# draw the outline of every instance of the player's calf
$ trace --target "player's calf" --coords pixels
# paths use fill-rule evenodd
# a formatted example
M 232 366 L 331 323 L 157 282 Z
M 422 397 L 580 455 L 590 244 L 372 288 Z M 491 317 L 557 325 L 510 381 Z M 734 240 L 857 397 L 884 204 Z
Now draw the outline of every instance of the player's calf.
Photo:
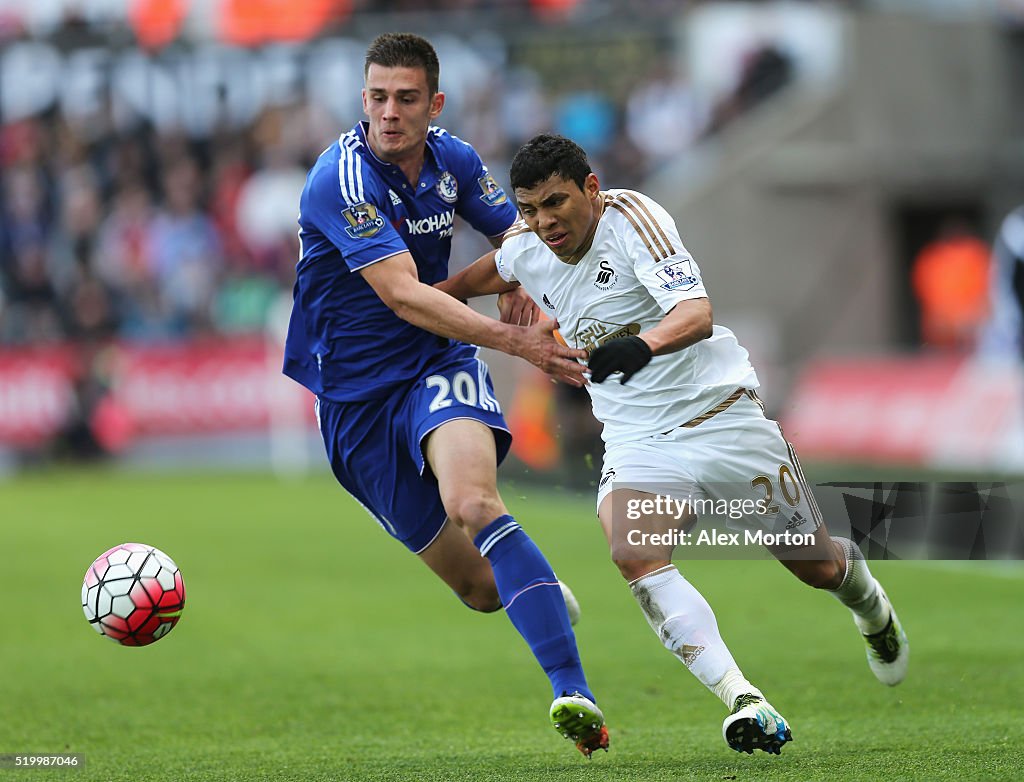
M 826 528 L 823 524 L 814 533 L 814 542 L 810 545 L 796 548 L 768 547 L 777 560 L 802 582 L 816 589 L 835 590 L 842 582 L 846 568 L 846 557 L 843 547 L 830 537 Z
M 460 600 L 470 609 L 484 613 L 495 613 L 503 608 L 496 586 L 491 580 L 489 589 L 481 589 L 479 593 L 475 592 L 471 594 L 456 593 Z M 563 582 L 558 582 L 569 618 L 570 625 L 574 626 L 578 623 L 581 613 L 579 603 L 571 589 Z
M 489 586 L 472 584 L 467 591 L 457 591 L 456 595 L 464 605 L 473 610 L 483 613 L 493 613 L 502 609 L 502 603 L 492 579 Z
M 845 569 L 841 560 L 836 558 L 825 560 L 787 560 L 782 563 L 802 582 L 816 589 L 835 590 L 842 581 Z

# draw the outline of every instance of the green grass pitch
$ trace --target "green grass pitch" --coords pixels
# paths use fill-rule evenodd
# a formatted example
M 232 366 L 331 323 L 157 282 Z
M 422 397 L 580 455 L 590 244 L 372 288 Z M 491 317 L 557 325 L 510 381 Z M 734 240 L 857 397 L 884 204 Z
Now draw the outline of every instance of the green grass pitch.
M 584 612 L 577 632 L 588 675 L 610 722 L 612 749 L 588 762 L 547 725 L 548 684 L 503 614 L 483 615 L 466 610 L 421 564 L 390 539 L 325 474 L 288 483 L 264 475 L 141 476 L 93 472 L 44 474 L 0 484 L 0 752 L 85 753 L 84 771 L 0 771 L 3 780 L 296 780 L 500 780 L 738 780 L 1019 779 L 1024 773 L 1024 613 L 1022 572 L 882 562 L 873 567 L 899 608 L 914 649 L 908 681 L 892 690 L 873 681 L 848 613 L 831 598 L 802 586 L 773 562 L 698 562 L 680 567 L 710 600 L 738 662 L 791 722 L 796 740 L 780 756 L 734 754 L 720 738 L 724 708 L 657 643 L 608 558 L 588 497 L 506 486 L 505 499 L 577 594 Z M 91 631 L 79 606 L 81 578 L 92 557 L 124 540 L 144 542 L 166 550 L 181 566 L 189 596 L 182 621 L 167 638 L 146 649 L 122 648 Z

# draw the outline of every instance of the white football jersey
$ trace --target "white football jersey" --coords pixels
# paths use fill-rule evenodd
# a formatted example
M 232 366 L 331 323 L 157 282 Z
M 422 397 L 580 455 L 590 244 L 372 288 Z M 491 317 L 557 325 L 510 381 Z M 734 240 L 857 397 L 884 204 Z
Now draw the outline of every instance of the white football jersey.
M 679 301 L 707 297 L 698 266 L 681 243 L 674 221 L 662 207 L 644 195 L 627 189 L 604 192 L 605 206 L 590 249 L 576 265 L 563 262 L 521 220 L 511 227 L 495 260 L 499 273 L 507 281 L 518 281 L 546 314 L 558 321 L 559 330 L 568 345 L 590 350 L 612 338 L 638 334 L 655 326 Z M 655 357 L 624 386 L 617 373 L 601 384 L 588 384 L 595 415 L 604 425 L 603 440 L 611 445 L 669 431 L 713 408 L 741 387 L 753 389 L 760 385 L 746 353 L 730 330 L 715 324 L 712 336 L 680 351 Z

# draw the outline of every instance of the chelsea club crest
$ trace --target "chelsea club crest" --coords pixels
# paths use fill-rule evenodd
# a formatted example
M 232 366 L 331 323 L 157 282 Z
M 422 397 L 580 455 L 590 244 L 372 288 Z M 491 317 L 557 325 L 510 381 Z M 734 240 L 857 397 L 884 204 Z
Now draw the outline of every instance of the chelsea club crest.
M 450 203 L 455 203 L 458 198 L 458 183 L 453 174 L 448 171 L 444 171 L 439 178 L 436 187 L 436 191 L 445 202 Z

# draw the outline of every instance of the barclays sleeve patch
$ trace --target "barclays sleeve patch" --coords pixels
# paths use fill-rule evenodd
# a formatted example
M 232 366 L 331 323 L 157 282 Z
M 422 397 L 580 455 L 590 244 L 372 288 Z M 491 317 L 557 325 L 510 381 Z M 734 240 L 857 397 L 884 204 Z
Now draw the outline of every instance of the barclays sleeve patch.
M 385 226 L 385 219 L 378 215 L 375 205 L 363 202 L 344 209 L 341 214 L 349 224 L 346 231 L 350 237 L 359 239 L 373 237 Z
M 489 173 L 477 180 L 482 193 L 479 197 L 481 201 L 491 207 L 506 203 L 507 199 L 505 192 L 497 183 Z
M 699 283 L 699 279 L 694 272 L 692 265 L 692 260 L 687 259 L 674 262 L 656 270 L 657 275 L 662 281 L 661 288 L 668 290 L 674 290 L 685 291 L 693 289 Z

